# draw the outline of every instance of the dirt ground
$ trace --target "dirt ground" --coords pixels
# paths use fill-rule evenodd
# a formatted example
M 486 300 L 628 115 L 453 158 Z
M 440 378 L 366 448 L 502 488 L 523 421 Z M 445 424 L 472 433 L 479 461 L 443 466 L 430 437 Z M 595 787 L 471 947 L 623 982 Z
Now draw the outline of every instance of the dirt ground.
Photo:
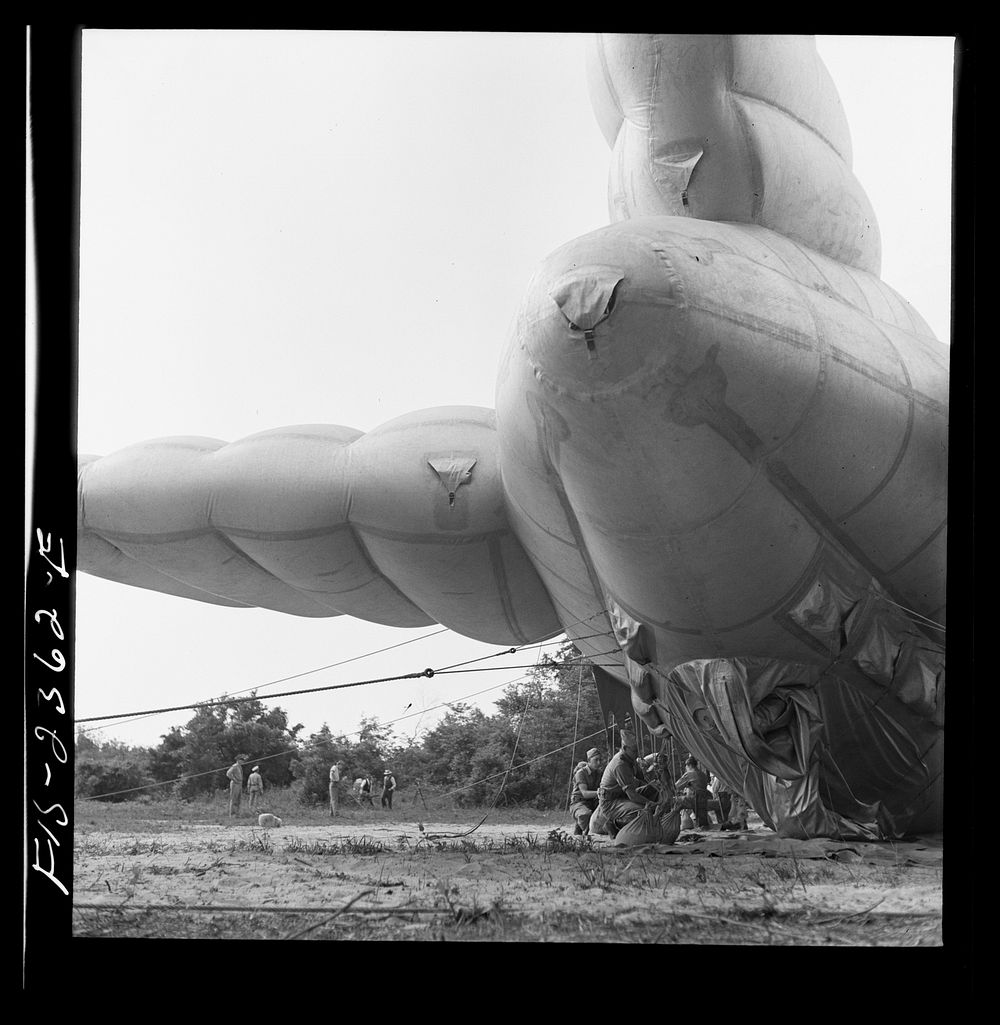
M 149 820 L 140 831 L 79 828 L 75 839 L 73 935 L 84 937 L 620 942 L 865 946 L 941 946 L 943 845 L 938 838 L 896 844 L 784 840 L 762 827 L 745 832 L 682 833 L 676 844 L 618 848 L 605 838 L 575 838 L 553 824 L 410 822 L 352 818 L 320 824 L 295 824 L 264 831 L 248 818 L 225 824 Z

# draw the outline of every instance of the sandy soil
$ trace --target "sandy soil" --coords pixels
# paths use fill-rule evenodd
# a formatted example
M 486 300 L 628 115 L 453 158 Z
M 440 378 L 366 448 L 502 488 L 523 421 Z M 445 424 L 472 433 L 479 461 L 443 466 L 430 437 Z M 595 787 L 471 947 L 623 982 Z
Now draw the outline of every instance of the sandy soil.
M 939 839 L 895 844 L 780 840 L 763 827 L 744 833 L 683 833 L 676 844 L 618 849 L 605 838 L 578 839 L 551 825 L 484 823 L 478 827 L 441 822 L 362 821 L 356 818 L 324 824 L 291 825 L 266 831 L 244 819 L 230 825 L 149 821 L 141 832 L 81 831 L 75 839 L 74 935 L 128 937 L 519 940 L 810 945 L 941 945 L 943 847 Z

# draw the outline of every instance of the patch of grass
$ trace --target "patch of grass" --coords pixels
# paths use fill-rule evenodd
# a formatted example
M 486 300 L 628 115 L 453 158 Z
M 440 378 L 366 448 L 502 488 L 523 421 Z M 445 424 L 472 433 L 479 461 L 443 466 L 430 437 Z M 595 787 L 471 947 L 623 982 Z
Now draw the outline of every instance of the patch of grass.
M 74 841 L 74 855 L 82 854 L 105 855 L 118 854 L 131 856 L 146 855 L 154 855 L 164 853 L 168 850 L 168 844 L 157 841 L 142 841 L 136 838 L 120 839 L 116 840 L 105 838 L 98 840 L 94 839 L 77 837 Z
M 260 812 L 268 812 L 281 817 L 285 825 L 363 824 L 368 823 L 445 821 L 456 825 L 475 824 L 488 814 L 491 821 L 514 825 L 524 824 L 561 826 L 566 823 L 569 814 L 562 809 L 540 810 L 517 807 L 455 807 L 447 801 L 436 801 L 428 794 L 429 807 L 425 808 L 414 795 L 409 801 L 405 790 L 393 810 L 360 808 L 342 800 L 338 818 L 331 820 L 327 805 L 302 805 L 291 789 L 270 788 L 256 808 L 251 813 L 244 798 L 239 816 L 232 821 L 228 814 L 228 788 L 184 802 L 165 791 L 152 791 L 135 800 L 116 803 L 82 800 L 75 801 L 76 829 L 80 832 L 99 830 L 154 832 L 176 828 L 177 824 L 222 824 L 234 821 L 237 825 L 253 823 Z
M 245 851 L 257 853 L 273 854 L 274 847 L 269 835 L 266 831 L 258 834 L 255 830 L 251 830 L 249 837 L 241 839 L 232 840 L 228 848 L 229 852 Z
M 591 835 L 581 836 L 570 835 L 564 828 L 556 828 L 549 831 L 544 842 L 547 850 L 553 852 L 566 852 L 575 853 L 584 850 L 592 849 L 593 843 Z
M 338 855 L 372 856 L 391 852 L 395 848 L 378 839 L 362 836 L 345 838 L 342 840 L 322 841 L 307 843 L 295 838 L 283 847 L 284 852 L 295 854 Z

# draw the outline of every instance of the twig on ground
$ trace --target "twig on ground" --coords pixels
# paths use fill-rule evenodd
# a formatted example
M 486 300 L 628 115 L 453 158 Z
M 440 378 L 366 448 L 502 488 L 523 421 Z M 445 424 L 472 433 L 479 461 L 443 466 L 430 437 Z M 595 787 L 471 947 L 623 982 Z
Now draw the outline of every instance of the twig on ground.
M 815 925 L 839 924 L 839 923 L 865 914 L 871 911 L 882 903 L 887 898 L 883 897 L 867 908 L 848 914 L 843 915 L 817 921 Z
M 373 890 L 365 890 L 358 894 L 342 907 L 333 914 L 322 920 L 295 933 L 284 938 L 288 940 L 294 940 L 318 928 L 327 924 L 336 918 L 363 897 L 372 894 Z
M 702 919 L 714 922 L 720 922 L 740 926 L 752 927 L 765 930 L 770 933 L 770 926 L 751 921 L 743 921 L 721 916 L 684 911 L 685 912 L 671 912 L 670 914 L 675 917 L 689 917 Z
M 302 859 L 296 857 L 292 859 L 302 865 L 308 868 L 321 878 L 323 878 L 323 874 L 317 867 Z

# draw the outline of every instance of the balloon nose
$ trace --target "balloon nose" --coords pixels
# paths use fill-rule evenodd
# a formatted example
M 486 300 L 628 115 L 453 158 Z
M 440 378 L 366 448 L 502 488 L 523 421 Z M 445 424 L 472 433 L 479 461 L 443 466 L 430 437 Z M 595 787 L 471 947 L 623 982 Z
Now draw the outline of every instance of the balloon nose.
M 611 314 L 614 306 L 616 289 L 625 276 L 624 270 L 618 267 L 600 266 L 586 266 L 575 268 L 559 277 L 552 285 L 548 293 L 573 330 L 589 331 Z
M 528 290 L 516 326 L 517 340 L 537 381 L 546 387 L 587 400 L 644 386 L 672 351 L 673 323 L 684 301 L 678 281 L 655 234 L 628 226 L 603 229 L 567 244 L 547 257 Z

